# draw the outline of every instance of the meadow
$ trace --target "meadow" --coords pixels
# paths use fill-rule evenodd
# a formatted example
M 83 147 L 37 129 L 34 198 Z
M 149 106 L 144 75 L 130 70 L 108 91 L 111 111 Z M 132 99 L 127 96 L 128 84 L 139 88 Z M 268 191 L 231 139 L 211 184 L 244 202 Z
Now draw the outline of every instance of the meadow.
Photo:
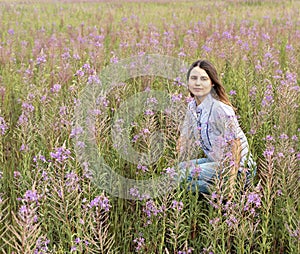
M 300 116 L 299 112 L 300 68 L 300 1 L 271 0 L 181 1 L 156 0 L 152 1 L 20 1 L 0 0 L 0 253 L 171 253 L 175 254 L 200 253 L 206 254 L 245 253 L 300 253 L 300 187 L 299 148 Z M 197 59 L 207 59 L 214 63 L 239 118 L 239 122 L 248 139 L 251 151 L 258 165 L 257 172 L 250 188 L 244 192 L 237 183 L 232 200 L 225 199 L 221 182 L 217 182 L 211 195 L 203 196 L 193 192 L 183 184 L 154 197 L 130 188 L 131 198 L 120 197 L 122 190 L 119 182 L 111 183 L 121 189 L 114 193 L 103 188 L 109 174 L 100 175 L 95 182 L 95 164 L 87 151 L 85 156 L 78 156 L 78 147 L 84 148 L 85 143 L 76 139 L 83 131 L 73 124 L 85 88 L 105 85 L 101 75 L 108 66 L 115 66 L 123 60 L 149 54 L 171 57 L 189 65 Z M 184 70 L 179 78 L 171 79 L 146 74 L 140 77 L 130 77 L 97 98 L 93 114 L 96 123 L 93 130 L 98 156 L 105 161 L 106 167 L 129 179 L 141 180 L 154 179 L 161 176 L 172 177 L 179 161 L 175 145 L 179 136 L 178 121 L 173 119 L 177 112 L 142 107 L 127 127 L 128 145 L 141 154 L 148 154 L 155 157 L 151 163 L 141 163 L 125 155 L 114 139 L 119 129 L 113 130 L 115 115 L 128 99 L 149 91 L 147 102 L 154 104 L 158 101 L 150 91 L 163 91 L 176 110 L 185 108 L 190 97 L 185 85 Z M 158 130 L 165 136 L 158 156 L 153 152 Z M 114 69 L 112 75 L 121 76 L 120 69 Z M 134 107 L 139 107 L 138 101 L 134 101 Z

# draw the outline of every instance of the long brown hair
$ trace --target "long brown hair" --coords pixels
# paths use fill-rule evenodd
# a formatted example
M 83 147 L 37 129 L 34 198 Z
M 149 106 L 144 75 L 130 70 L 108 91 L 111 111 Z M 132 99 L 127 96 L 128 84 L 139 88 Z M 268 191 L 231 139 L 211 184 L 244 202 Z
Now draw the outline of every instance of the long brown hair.
M 217 95 L 217 99 L 226 104 L 234 108 L 230 102 L 228 96 L 225 91 L 225 89 L 221 83 L 218 77 L 218 74 L 216 69 L 213 65 L 212 63 L 207 60 L 198 60 L 191 65 L 187 73 L 187 82 L 189 82 L 189 80 L 190 74 L 193 68 L 198 67 L 206 71 L 211 80 L 213 85 L 214 85 L 213 88 L 215 91 Z M 195 96 L 190 92 L 190 94 L 193 98 Z

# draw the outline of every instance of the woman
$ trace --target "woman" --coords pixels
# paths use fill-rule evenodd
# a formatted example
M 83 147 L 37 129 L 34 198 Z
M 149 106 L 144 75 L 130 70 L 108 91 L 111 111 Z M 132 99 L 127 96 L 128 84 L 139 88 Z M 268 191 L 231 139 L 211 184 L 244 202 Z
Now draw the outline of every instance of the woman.
M 192 189 L 198 188 L 201 193 L 210 193 L 210 187 L 213 182 L 216 175 L 220 176 L 228 173 L 230 191 L 232 191 L 237 175 L 239 180 L 243 180 L 245 184 L 248 184 L 251 176 L 255 171 L 255 163 L 252 158 L 246 136 L 240 127 L 235 114 L 233 107 L 230 102 L 224 88 L 219 80 L 217 72 L 214 66 L 208 60 L 200 60 L 193 63 L 187 73 L 188 88 L 192 99 L 188 106 L 177 147 L 181 159 L 186 160 L 179 164 L 180 172 L 179 177 L 180 181 L 186 178 L 188 182 L 192 182 Z M 191 150 L 196 146 L 199 146 L 206 156 L 206 158 L 187 160 Z

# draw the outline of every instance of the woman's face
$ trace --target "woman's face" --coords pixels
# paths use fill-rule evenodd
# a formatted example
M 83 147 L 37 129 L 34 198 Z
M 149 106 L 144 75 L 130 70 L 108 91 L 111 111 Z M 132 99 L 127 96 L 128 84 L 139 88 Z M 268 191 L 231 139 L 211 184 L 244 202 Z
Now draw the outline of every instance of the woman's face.
M 197 66 L 198 67 L 193 68 L 190 73 L 188 84 L 189 91 L 195 96 L 195 98 L 197 105 L 199 105 L 211 91 L 213 85 L 211 80 L 205 70 Z

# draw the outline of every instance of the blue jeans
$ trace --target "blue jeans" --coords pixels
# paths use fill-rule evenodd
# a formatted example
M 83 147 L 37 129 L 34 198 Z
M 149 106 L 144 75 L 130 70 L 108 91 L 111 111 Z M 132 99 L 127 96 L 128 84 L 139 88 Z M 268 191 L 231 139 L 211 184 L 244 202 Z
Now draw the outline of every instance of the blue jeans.
M 216 171 L 219 165 L 217 162 L 210 161 L 208 158 L 199 158 L 201 159 L 196 159 L 179 163 L 179 175 L 178 179 L 181 183 L 185 178 L 189 184 L 191 184 L 190 188 L 195 192 L 198 187 L 198 191 L 202 193 L 208 194 L 210 193 L 209 189 L 210 185 L 214 183 L 214 178 L 216 175 Z M 201 168 L 197 171 L 197 166 Z M 193 172 L 194 170 L 194 174 L 193 176 Z

